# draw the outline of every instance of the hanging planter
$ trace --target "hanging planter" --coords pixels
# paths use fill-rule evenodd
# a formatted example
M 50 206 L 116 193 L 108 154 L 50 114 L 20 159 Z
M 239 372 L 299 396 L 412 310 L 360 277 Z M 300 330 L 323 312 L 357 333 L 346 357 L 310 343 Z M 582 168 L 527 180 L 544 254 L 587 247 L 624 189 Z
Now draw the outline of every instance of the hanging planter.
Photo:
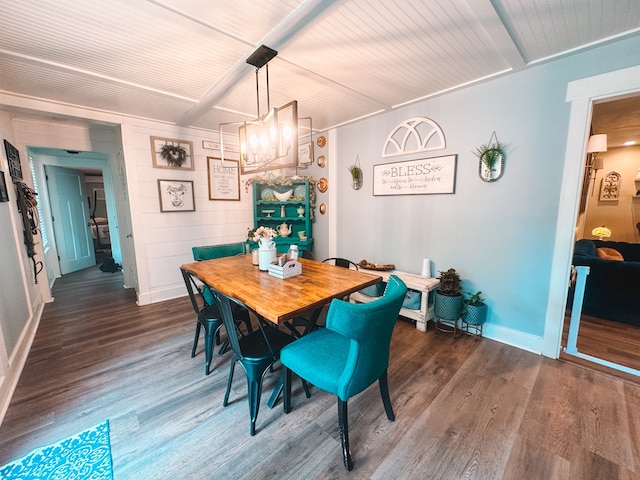
M 360 167 L 359 158 L 357 155 L 356 163 L 349 166 L 348 169 L 351 175 L 352 179 L 352 187 L 354 190 L 358 190 L 362 187 L 363 181 L 363 173 Z
M 474 153 L 479 159 L 479 175 L 482 180 L 486 182 L 493 182 L 498 180 L 502 176 L 504 168 L 505 150 L 505 145 L 499 142 L 495 131 L 494 130 L 489 142 L 478 147 Z

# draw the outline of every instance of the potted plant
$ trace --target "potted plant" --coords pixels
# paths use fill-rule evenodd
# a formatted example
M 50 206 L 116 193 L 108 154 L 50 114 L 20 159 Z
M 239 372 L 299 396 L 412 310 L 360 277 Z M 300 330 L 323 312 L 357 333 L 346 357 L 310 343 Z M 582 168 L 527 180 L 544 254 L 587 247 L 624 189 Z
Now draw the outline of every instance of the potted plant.
M 463 305 L 463 300 L 461 282 L 459 275 L 452 267 L 445 271 L 441 271 L 439 276 L 440 284 L 435 293 L 434 312 L 437 319 L 442 319 L 455 322 L 460 318 Z
M 485 300 L 481 295 L 481 291 L 474 292 L 476 293 L 464 292 L 470 297 L 464 301 L 464 306 L 462 316 L 463 321 L 472 325 L 482 325 L 486 320 L 487 310 L 487 306 L 484 300 Z
M 492 143 L 484 144 L 477 148 L 474 154 L 479 158 L 480 162 L 481 171 L 484 170 L 484 175 L 480 175 L 482 179 L 488 182 L 499 179 L 502 168 L 499 174 L 495 179 L 493 175 L 496 170 L 496 165 L 503 160 L 505 153 L 505 145 L 501 143 L 496 139 L 496 141 Z M 481 168 L 484 164 L 484 169 Z

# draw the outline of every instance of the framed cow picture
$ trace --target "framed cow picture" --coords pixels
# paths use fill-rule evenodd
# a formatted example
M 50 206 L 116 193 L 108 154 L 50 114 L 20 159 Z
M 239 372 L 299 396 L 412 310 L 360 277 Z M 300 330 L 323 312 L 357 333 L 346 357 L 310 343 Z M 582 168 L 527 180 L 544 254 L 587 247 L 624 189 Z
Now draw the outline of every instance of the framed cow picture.
M 195 211 L 195 206 L 193 185 L 193 181 L 177 180 L 170 180 L 158 179 L 158 186 L 161 212 L 180 212 Z

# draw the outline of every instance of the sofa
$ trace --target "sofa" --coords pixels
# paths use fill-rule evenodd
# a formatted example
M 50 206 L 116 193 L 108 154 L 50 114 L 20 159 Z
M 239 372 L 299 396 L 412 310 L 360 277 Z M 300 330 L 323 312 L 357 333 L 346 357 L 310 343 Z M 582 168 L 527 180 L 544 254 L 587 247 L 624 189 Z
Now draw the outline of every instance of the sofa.
M 576 242 L 573 257 L 573 265 L 591 267 L 586 282 L 582 313 L 588 315 L 636 326 L 640 326 L 640 244 L 621 242 L 581 239 Z M 569 293 L 568 304 L 572 304 L 574 291 L 572 286 Z

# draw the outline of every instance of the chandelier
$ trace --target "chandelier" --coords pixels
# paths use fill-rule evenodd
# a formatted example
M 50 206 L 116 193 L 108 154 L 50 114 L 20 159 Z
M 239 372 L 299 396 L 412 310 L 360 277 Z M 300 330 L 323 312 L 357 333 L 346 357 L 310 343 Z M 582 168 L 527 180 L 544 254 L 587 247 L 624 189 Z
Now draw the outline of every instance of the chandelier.
M 241 170 L 243 174 L 283 168 L 298 167 L 298 153 L 299 137 L 297 100 L 294 100 L 278 108 L 271 108 L 269 94 L 269 80 L 268 63 L 277 55 L 277 51 L 262 45 L 246 59 L 246 63 L 255 67 L 256 82 L 257 114 L 256 118 L 240 122 L 220 124 L 220 137 L 222 153 L 224 151 L 223 126 L 232 125 L 238 127 L 238 141 Z M 260 109 L 260 96 L 259 75 L 261 67 L 265 67 L 266 77 L 266 92 L 267 114 L 261 115 Z M 311 126 L 309 126 L 309 137 L 311 134 Z

